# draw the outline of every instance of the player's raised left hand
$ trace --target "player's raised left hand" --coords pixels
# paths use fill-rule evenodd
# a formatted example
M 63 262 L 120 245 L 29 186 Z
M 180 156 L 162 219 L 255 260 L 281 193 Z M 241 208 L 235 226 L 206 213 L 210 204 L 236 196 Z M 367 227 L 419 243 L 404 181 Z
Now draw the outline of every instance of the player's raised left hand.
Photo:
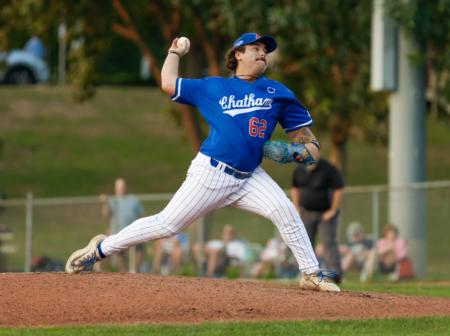
M 190 48 L 190 40 L 186 37 L 178 37 L 173 40 L 170 48 L 169 49 L 169 53 L 173 53 L 177 54 L 180 58 L 182 57 L 189 52 Z

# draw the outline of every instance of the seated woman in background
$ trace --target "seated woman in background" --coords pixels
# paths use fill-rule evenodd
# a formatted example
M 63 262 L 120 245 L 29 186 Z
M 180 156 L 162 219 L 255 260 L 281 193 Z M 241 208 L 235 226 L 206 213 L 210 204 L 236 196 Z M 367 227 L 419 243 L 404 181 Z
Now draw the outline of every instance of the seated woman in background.
M 377 245 L 378 268 L 380 273 L 385 274 L 390 274 L 391 280 L 396 280 L 413 276 L 412 264 L 408 256 L 407 244 L 405 240 L 399 237 L 398 229 L 393 224 L 388 224 L 383 229 L 382 234 L 382 238 L 378 240 Z

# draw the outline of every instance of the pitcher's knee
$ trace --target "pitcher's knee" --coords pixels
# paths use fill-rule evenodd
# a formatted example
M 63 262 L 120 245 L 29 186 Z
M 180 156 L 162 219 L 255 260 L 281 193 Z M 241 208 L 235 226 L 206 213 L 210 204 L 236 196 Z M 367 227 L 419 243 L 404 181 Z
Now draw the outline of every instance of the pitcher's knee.
M 268 213 L 266 217 L 275 223 L 288 223 L 299 222 L 301 221 L 299 216 L 294 207 L 289 204 L 284 203 L 280 203 L 278 204 L 273 204 L 273 207 L 270 209 L 268 209 Z
M 169 237 L 175 234 L 179 231 L 173 223 L 165 221 L 164 216 L 161 216 L 161 213 L 153 216 L 141 218 L 135 221 L 132 225 L 136 225 L 141 227 L 142 231 L 145 236 L 149 235 L 151 240 Z
M 161 225 L 158 230 L 158 238 L 167 238 L 172 236 L 178 233 L 178 230 L 176 229 L 177 228 L 168 224 L 165 223 Z

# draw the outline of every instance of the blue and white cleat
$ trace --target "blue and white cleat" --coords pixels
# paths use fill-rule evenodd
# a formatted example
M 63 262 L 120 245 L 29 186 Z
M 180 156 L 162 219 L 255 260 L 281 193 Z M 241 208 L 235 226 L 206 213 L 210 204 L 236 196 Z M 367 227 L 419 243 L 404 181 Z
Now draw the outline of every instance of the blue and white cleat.
M 306 290 L 311 290 L 329 292 L 341 292 L 340 288 L 335 284 L 333 280 L 335 276 L 335 272 L 329 272 L 320 270 L 316 272 L 308 275 L 303 273 L 300 283 L 300 288 Z
M 83 271 L 91 271 L 95 263 L 102 259 L 98 250 L 99 245 L 107 236 L 102 234 L 96 236 L 92 238 L 87 246 L 72 253 L 70 257 L 68 258 L 65 269 L 66 273 L 71 274 L 79 273 Z

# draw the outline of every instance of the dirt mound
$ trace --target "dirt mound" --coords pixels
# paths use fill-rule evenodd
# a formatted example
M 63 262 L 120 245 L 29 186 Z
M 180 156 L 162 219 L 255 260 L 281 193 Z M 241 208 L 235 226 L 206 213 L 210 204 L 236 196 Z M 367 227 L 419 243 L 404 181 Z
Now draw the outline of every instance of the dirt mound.
M 296 286 L 267 283 L 185 277 L 166 277 L 143 274 L 96 273 L 70 276 L 62 273 L 9 273 L 0 275 L 0 326 L 41 326 L 95 324 L 172 323 L 193 323 L 207 321 L 238 321 L 287 320 L 387 318 L 417 316 L 450 316 L 450 299 L 356 292 L 324 293 L 302 291 Z

